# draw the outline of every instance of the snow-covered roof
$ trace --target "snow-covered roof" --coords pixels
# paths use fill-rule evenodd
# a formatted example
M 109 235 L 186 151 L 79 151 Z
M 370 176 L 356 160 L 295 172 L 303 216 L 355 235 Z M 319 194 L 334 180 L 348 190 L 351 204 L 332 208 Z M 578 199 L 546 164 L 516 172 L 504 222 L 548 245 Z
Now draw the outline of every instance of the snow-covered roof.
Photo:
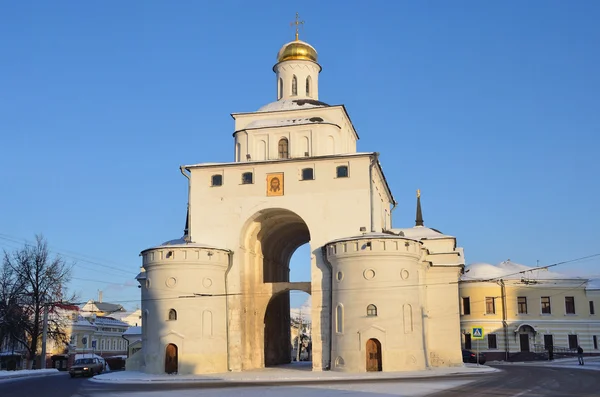
M 228 250 L 205 244 L 192 242 L 187 242 L 183 237 L 178 239 L 170 240 L 163 243 L 155 247 L 148 248 L 142 251 L 142 253 L 148 250 L 162 248 L 177 247 L 202 248 L 219 250 L 224 251 L 228 251 Z
M 287 159 L 258 160 L 253 160 L 249 162 L 233 162 L 213 163 L 215 162 L 200 163 L 188 165 L 184 165 L 181 167 L 185 169 L 202 167 L 211 166 L 220 166 L 218 167 L 231 166 L 238 167 L 242 165 L 246 166 L 249 164 L 265 164 L 281 162 L 302 160 L 311 161 L 322 159 L 338 158 L 357 157 L 369 155 L 375 155 L 377 152 L 357 152 L 353 153 L 344 153 L 327 155 L 306 157 L 294 157 Z
M 419 241 L 413 238 L 400 235 L 385 233 L 369 232 L 358 235 L 345 237 L 336 239 L 328 242 L 326 245 L 339 242 L 366 239 L 396 239 L 400 238 L 403 239 L 407 239 L 415 241 Z
M 279 100 L 265 105 L 258 109 L 258 112 L 262 112 L 285 111 L 292 110 L 313 108 L 320 107 L 330 107 L 326 103 L 315 100 L 305 99 L 296 99 L 292 100 Z
M 533 270 L 534 268 L 512 262 L 508 260 L 495 265 L 484 263 L 474 263 L 465 267 L 465 273 L 460 279 L 464 281 L 485 280 L 495 279 L 516 280 L 526 279 L 529 280 L 580 280 L 584 282 L 588 280 L 578 277 L 569 276 L 543 269 Z
M 273 127 L 286 126 L 301 125 L 321 123 L 331 123 L 321 117 L 312 117 L 292 118 L 288 118 L 282 119 L 269 119 L 257 120 L 253 121 L 243 128 L 246 129 L 253 129 Z
M 93 327 L 93 323 L 92 325 L 87 319 L 82 316 L 78 316 L 77 319 L 77 320 L 72 321 L 71 325 L 73 326 L 86 327 Z
M 587 290 L 600 290 L 600 279 L 596 278 L 594 279 L 590 279 L 587 285 Z
M 452 236 L 446 235 L 435 229 L 430 228 L 423 226 L 416 226 L 411 228 L 407 228 L 391 229 L 392 232 L 397 233 L 411 239 L 422 240 L 438 239 L 447 238 L 455 238 Z
M 126 312 L 123 306 L 119 304 L 115 304 L 106 302 L 93 301 L 91 300 L 86 303 L 82 309 L 83 312 L 89 311 L 93 312 L 97 311 L 108 312 Z M 95 306 L 96 309 L 90 308 L 86 308 L 89 306 Z
M 138 326 L 132 326 L 123 333 L 124 336 L 131 335 L 141 335 L 142 333 L 142 327 Z
M 129 324 L 126 323 L 122 321 L 115 319 L 111 317 L 103 317 L 99 316 L 95 318 L 94 323 L 97 325 L 105 326 L 106 325 L 114 326 L 129 327 Z

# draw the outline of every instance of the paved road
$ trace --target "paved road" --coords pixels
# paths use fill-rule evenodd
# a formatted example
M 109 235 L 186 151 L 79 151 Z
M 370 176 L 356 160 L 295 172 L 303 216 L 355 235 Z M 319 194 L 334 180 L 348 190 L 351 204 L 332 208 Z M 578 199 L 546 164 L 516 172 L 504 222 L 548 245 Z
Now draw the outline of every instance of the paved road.
M 71 379 L 68 373 L 67 372 L 57 375 L 53 375 L 40 377 L 26 378 L 19 378 L 11 380 L 4 380 L 0 382 L 0 396 L 5 397 L 35 397 L 39 396 L 52 397 L 70 397 L 75 394 L 81 387 L 84 382 L 89 382 L 84 378 L 77 378 Z
M 410 379 L 399 381 L 347 382 L 300 382 L 295 385 L 285 383 L 286 388 L 278 391 L 275 384 L 264 385 L 252 384 L 253 395 L 261 394 L 260 390 L 269 390 L 265 395 L 279 395 L 286 390 L 312 386 L 310 391 L 306 390 L 310 394 L 344 395 L 369 396 L 395 394 L 385 392 L 381 389 L 396 390 L 402 395 L 403 384 L 451 384 L 450 380 L 472 380 L 472 382 L 431 395 L 431 397 L 456 397 L 460 396 L 477 397 L 516 397 L 520 396 L 535 397 L 590 397 L 600 395 L 600 372 L 565 368 L 557 368 L 526 366 L 501 366 L 503 372 L 480 376 L 452 377 L 429 379 Z M 151 393 L 155 395 L 178 395 L 177 391 L 188 391 L 185 395 L 201 395 L 207 393 L 209 389 L 225 389 L 222 385 L 210 385 L 194 383 L 123 385 L 91 382 L 84 378 L 71 379 L 67 373 L 58 375 L 39 378 L 20 379 L 0 382 L 0 397 L 80 397 L 126 396 L 132 392 L 137 392 L 136 396 L 152 391 L 165 393 Z M 355 393 L 339 390 L 335 385 L 362 384 Z M 238 388 L 235 392 L 230 389 L 217 394 L 225 396 L 230 394 L 242 395 L 247 394 Z M 239 383 L 238 387 L 247 386 Z
M 428 396 L 431 397 L 456 397 L 460 396 L 477 397 L 516 397 L 520 396 L 533 397 L 589 397 L 600 396 L 600 371 L 583 370 L 572 368 L 559 368 L 527 366 L 497 366 L 504 371 L 453 389 Z

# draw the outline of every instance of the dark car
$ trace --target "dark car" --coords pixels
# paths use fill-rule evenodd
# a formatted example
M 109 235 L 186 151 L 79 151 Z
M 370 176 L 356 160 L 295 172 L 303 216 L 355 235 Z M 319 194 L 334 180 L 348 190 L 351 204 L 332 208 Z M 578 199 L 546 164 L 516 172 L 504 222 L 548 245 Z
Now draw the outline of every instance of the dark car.
M 100 374 L 104 368 L 104 363 L 97 358 L 83 358 L 79 359 L 76 359 L 74 363 L 69 370 L 70 376 L 74 377 L 78 375 L 85 376 L 92 376 L 96 374 Z
M 469 350 L 464 349 L 462 350 L 463 362 L 466 363 L 477 363 L 478 360 L 480 364 L 484 365 L 486 361 L 486 357 L 485 353 L 479 352 L 478 356 L 477 353 Z M 478 358 L 479 360 L 476 359 Z

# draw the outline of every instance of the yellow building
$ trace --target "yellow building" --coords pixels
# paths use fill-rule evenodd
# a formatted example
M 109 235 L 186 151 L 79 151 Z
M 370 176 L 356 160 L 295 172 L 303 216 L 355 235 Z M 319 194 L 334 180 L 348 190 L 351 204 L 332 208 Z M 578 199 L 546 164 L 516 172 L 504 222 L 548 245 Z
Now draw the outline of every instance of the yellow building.
M 546 352 L 551 345 L 555 353 L 573 351 L 580 345 L 586 354 L 600 354 L 598 347 L 598 339 L 600 335 L 600 319 L 596 311 L 600 303 L 600 285 L 595 285 L 588 279 L 567 276 L 545 270 L 537 270 L 505 260 L 497 266 L 479 263 L 467 266 L 460 282 L 461 329 L 463 348 L 486 352 L 488 360 L 500 360 L 533 359 L 536 353 Z M 482 327 L 484 332 L 484 340 L 474 340 L 471 335 L 473 327 Z

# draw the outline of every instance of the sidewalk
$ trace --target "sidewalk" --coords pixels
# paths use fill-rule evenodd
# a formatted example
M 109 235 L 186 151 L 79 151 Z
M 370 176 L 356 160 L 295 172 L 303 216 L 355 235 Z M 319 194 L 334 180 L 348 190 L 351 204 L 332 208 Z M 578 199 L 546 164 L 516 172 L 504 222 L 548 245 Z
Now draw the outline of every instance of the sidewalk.
M 8 371 L 0 371 L 0 381 L 11 379 L 15 379 L 27 377 L 36 377 L 51 376 L 61 374 L 61 372 L 53 368 L 53 369 L 26 370 Z M 62 372 L 64 374 L 67 372 Z
M 584 365 L 582 366 L 578 365 L 578 359 L 575 357 L 564 358 L 551 361 L 538 361 L 516 362 L 493 361 L 486 363 L 491 365 L 504 366 L 516 365 L 523 366 L 538 366 L 562 368 L 574 368 L 586 370 L 595 370 L 600 371 L 600 356 L 594 356 L 590 357 L 584 357 Z
M 249 384 L 300 383 L 318 383 L 347 381 L 351 382 L 381 380 L 398 380 L 486 374 L 499 372 L 500 370 L 484 366 L 478 366 L 474 364 L 466 364 L 460 367 L 440 368 L 433 368 L 422 371 L 402 372 L 385 372 L 349 373 L 329 371 L 317 372 L 311 371 L 309 365 L 298 363 L 285 366 L 251 371 L 203 375 L 170 375 L 164 374 L 154 375 L 136 371 L 118 371 L 94 376 L 91 380 L 96 382 L 111 383 L 127 383 L 131 384 L 155 382 L 168 383 L 185 382 L 204 383 L 208 385 Z

